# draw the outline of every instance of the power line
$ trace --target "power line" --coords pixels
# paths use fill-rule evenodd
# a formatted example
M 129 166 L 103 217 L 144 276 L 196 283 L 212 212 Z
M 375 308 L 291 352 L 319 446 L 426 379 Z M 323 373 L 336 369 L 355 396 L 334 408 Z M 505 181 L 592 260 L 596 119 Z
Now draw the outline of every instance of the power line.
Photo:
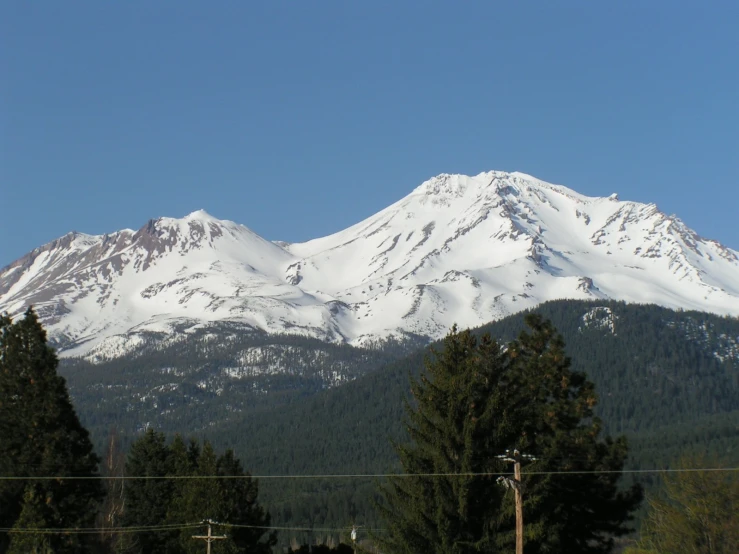
M 151 532 L 159 532 L 170 531 L 201 527 L 202 523 L 190 523 L 188 524 L 172 524 L 152 526 L 144 526 L 96 528 L 0 528 L 0 532 L 10 533 L 41 534 L 89 534 L 112 533 L 128 533 Z
M 61 476 L 57 475 L 45 476 L 0 476 L 0 481 L 35 480 L 177 480 L 220 479 L 228 480 L 249 479 L 267 480 L 272 479 L 289 479 L 298 480 L 323 479 L 393 478 L 420 478 L 447 477 L 486 477 L 514 475 L 514 472 L 453 472 L 451 473 L 389 473 L 345 474 L 294 474 L 272 475 L 180 475 L 158 476 L 103 476 L 99 475 L 87 476 Z M 568 470 L 546 471 L 527 471 L 525 475 L 578 475 L 601 474 L 637 474 L 660 473 L 703 472 L 734 472 L 739 471 L 739 467 L 716 468 L 680 468 L 605 470 Z
M 583 454 L 581 449 L 573 447 L 565 447 L 560 450 L 564 453 L 551 456 L 547 456 L 547 460 L 552 461 L 581 462 L 589 462 L 593 460 L 592 457 L 588 457 L 587 455 Z M 47 463 L 23 463 L 24 468 L 33 468 L 44 469 L 50 471 L 49 467 L 54 465 Z
M 584 455 L 571 456 L 571 455 L 564 454 L 547 457 L 547 460 L 552 461 L 583 462 L 588 462 L 592 461 L 592 457 L 588 457 Z M 31 463 L 24 463 L 23 465 L 25 469 L 33 468 L 44 469 L 48 471 L 51 464 Z M 576 449 L 573 449 L 573 452 L 580 452 Z M 252 476 L 256 478 L 260 476 Z M 82 473 L 84 470 L 80 470 Z
M 156 532 L 172 531 L 202 527 L 205 523 L 188 523 L 184 524 L 173 524 L 153 526 L 122 527 L 106 528 L 0 528 L 0 532 L 25 533 L 58 534 L 62 533 L 69 534 L 125 533 Z M 334 528 L 330 527 L 324 527 L 320 528 L 312 527 L 247 525 L 213 522 L 211 524 L 226 527 L 284 531 L 319 532 L 339 532 L 348 531 L 347 527 Z M 368 531 L 377 532 L 386 532 L 386 528 L 372 528 Z
M 228 524 L 223 524 L 231 527 L 240 528 L 262 529 L 271 530 L 304 531 L 305 532 L 336 532 L 349 531 L 348 527 L 335 528 L 325 527 L 327 528 L 304 527 L 282 526 L 260 526 L 250 525 Z M 368 528 L 367 531 L 378 532 L 384 532 L 388 529 L 382 528 Z

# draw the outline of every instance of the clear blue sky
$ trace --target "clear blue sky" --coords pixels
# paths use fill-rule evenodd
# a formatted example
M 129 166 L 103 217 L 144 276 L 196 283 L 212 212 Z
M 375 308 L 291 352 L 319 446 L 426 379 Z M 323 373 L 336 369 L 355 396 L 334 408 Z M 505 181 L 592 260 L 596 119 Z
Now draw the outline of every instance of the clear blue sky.
M 201 207 L 215 216 L 243 223 L 270 240 L 300 241 L 337 231 L 391 204 L 427 178 L 442 172 L 475 174 L 488 169 L 522 171 L 594 196 L 618 192 L 621 198 L 656 203 L 666 213 L 675 213 L 701 234 L 739 250 L 739 2 L 623 1 L 453 2 L 309 1 L 7 1 L 0 10 L 0 266 L 71 230 L 96 234 L 140 226 L 153 216 L 182 216 Z

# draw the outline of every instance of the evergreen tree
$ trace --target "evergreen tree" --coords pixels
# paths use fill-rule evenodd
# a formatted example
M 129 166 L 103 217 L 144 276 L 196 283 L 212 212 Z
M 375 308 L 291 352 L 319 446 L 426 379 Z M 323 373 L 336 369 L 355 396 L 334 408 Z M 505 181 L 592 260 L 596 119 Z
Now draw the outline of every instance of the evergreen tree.
M 490 478 L 455 474 L 486 473 L 493 456 L 485 457 L 485 448 L 477 445 L 489 441 L 485 431 L 490 427 L 491 409 L 486 399 L 494 393 L 494 387 L 504 369 L 504 360 L 498 344 L 486 337 L 479 341 L 468 330 L 458 334 L 456 328 L 444 339 L 443 350 L 436 352 L 434 361 L 427 361 L 425 374 L 411 384 L 415 409 L 407 405 L 409 443 L 397 447 L 403 469 L 408 474 L 452 474 L 445 477 L 411 477 L 394 479 L 386 491 L 387 505 L 380 508 L 389 528 L 389 535 L 378 542 L 389 552 L 451 554 L 491 550 L 495 529 L 491 527 L 502 492 Z
M 42 498 L 44 523 L 51 528 L 67 528 L 92 526 L 103 491 L 99 481 L 63 479 L 68 476 L 97 476 L 98 457 L 93 453 L 88 433 L 81 425 L 71 404 L 64 379 L 57 374 L 58 359 L 52 348 L 47 345 L 46 334 L 34 311 L 29 307 L 23 319 L 16 322 L 5 316 L 0 316 L 0 474 L 9 476 L 48 477 L 58 476 L 58 479 L 0 481 L 0 527 L 20 527 L 17 523 L 22 514 L 30 521 L 38 517 L 38 504 Z M 54 534 L 47 538 L 54 552 L 83 552 L 88 545 L 79 535 Z M 8 544 L 8 533 L 0 533 L 0 552 L 4 552 Z
M 407 428 L 410 442 L 397 447 L 403 470 L 412 477 L 394 478 L 384 489 L 385 502 L 379 507 L 389 532 L 377 540 L 386 553 L 440 553 L 511 552 L 514 542 L 513 503 L 487 474 L 511 471 L 496 456 L 514 448 L 537 457 L 535 471 L 615 471 L 611 473 L 567 475 L 524 475 L 524 513 L 527 554 L 550 552 L 575 553 L 608 553 L 616 536 L 629 532 L 625 523 L 642 498 L 638 487 L 621 494 L 616 487 L 627 451 L 624 440 L 599 439 L 600 423 L 592 412 L 596 399 L 593 386 L 582 373 L 570 371 L 562 340 L 549 323 L 533 315 L 526 320 L 533 334 L 523 333 L 504 350 L 488 336 L 477 339 L 471 332 L 453 329 L 419 378 L 411 382 L 414 406 L 407 406 Z M 411 476 L 415 474 L 437 474 L 433 477 Z
M 266 527 L 270 526 L 271 521 L 270 514 L 257 502 L 258 492 L 258 483 L 245 473 L 239 459 L 235 457 L 232 450 L 228 450 L 218 458 L 217 467 L 217 474 L 226 477 L 242 477 L 237 479 L 218 479 L 218 485 L 225 493 L 222 498 L 223 508 L 226 519 L 229 523 L 256 526 L 258 527 L 231 527 L 228 533 L 239 551 L 257 554 L 267 554 L 271 552 L 271 548 L 276 542 L 276 532 L 267 533 Z
M 223 516 L 223 492 L 215 480 L 208 478 L 217 474 L 217 457 L 210 444 L 206 441 L 199 455 L 195 471 L 190 475 L 205 478 L 185 480 L 177 496 L 172 499 L 167 516 L 170 523 L 196 523 L 209 519 L 222 522 L 228 522 Z M 183 529 L 179 535 L 179 552 L 195 554 L 202 551 L 202 543 L 192 540 L 192 529 Z M 230 541 L 219 541 L 219 550 L 228 552 L 232 552 Z
M 195 469 L 191 475 L 205 477 L 201 479 L 188 479 L 173 499 L 167 518 L 171 523 L 198 522 L 208 519 L 220 522 L 225 525 L 220 528 L 229 538 L 219 542 L 218 551 L 225 553 L 249 552 L 256 554 L 268 554 L 276 541 L 275 533 L 266 534 L 270 523 L 270 517 L 257 502 L 258 484 L 245 474 L 238 459 L 229 451 L 218 457 L 209 442 L 205 441 L 199 452 Z M 191 539 L 192 529 L 185 529 L 180 533 L 178 552 L 197 554 L 202 550 L 202 545 Z M 225 478 L 213 479 L 212 476 L 220 476 Z M 224 477 L 240 477 L 236 479 L 228 479 Z
M 44 529 L 49 527 L 45 504 L 42 495 L 35 485 L 30 484 L 26 487 L 23 499 L 23 507 L 10 535 L 10 545 L 7 554 L 54 554 L 51 542 L 51 535 L 42 532 L 36 533 L 24 531 L 13 531 L 17 529 Z
M 164 522 L 172 497 L 174 482 L 163 478 L 172 474 L 172 462 L 164 435 L 149 428 L 142 437 L 132 444 L 126 464 L 126 475 L 134 477 L 147 477 L 151 479 L 128 479 L 124 488 L 125 501 L 122 521 L 125 527 L 147 527 L 160 525 Z M 132 552 L 150 553 L 163 551 L 164 546 L 171 538 L 173 532 L 148 532 L 135 534 L 131 541 L 135 544 L 131 548 Z
M 620 492 L 618 484 L 628 451 L 625 437 L 600 439 L 602 424 L 593 411 L 597 403 L 595 388 L 584 373 L 570 370 L 571 361 L 565 354 L 563 339 L 549 322 L 534 314 L 526 317 L 526 323 L 533 333 L 522 332 L 519 338 L 508 345 L 507 353 L 510 358 L 510 380 L 504 385 L 510 392 L 505 404 L 496 406 L 500 421 L 498 440 L 510 448 L 535 455 L 539 460 L 530 468 L 537 472 L 574 472 L 569 474 L 533 475 L 525 478 L 524 516 L 527 534 L 526 554 L 552 551 L 567 553 L 608 553 L 613 547 L 613 537 L 622 536 L 632 531 L 628 524 L 642 499 L 642 488 L 637 485 Z M 502 545 L 513 545 L 513 538 L 510 532 L 503 536 Z M 507 526 L 514 525 L 511 517 Z
M 194 530 L 191 525 L 209 519 L 225 524 L 216 530 L 217 535 L 225 532 L 229 539 L 220 541 L 214 548 L 215 552 L 268 554 L 276 541 L 275 533 L 267 533 L 271 517 L 257 502 L 258 490 L 257 483 L 244 472 L 240 462 L 230 450 L 219 457 L 209 442 L 205 441 L 202 446 L 192 439 L 188 445 L 177 435 L 168 447 L 163 434 L 149 430 L 132 445 L 127 466 L 127 475 L 132 476 L 166 477 L 162 479 L 130 479 L 125 490 L 125 505 L 124 520 L 127 526 L 190 525 L 186 528 L 156 533 L 137 533 L 136 543 L 128 551 L 143 554 L 163 553 L 172 554 L 198 553 L 202 552 L 202 542 L 192 540 Z

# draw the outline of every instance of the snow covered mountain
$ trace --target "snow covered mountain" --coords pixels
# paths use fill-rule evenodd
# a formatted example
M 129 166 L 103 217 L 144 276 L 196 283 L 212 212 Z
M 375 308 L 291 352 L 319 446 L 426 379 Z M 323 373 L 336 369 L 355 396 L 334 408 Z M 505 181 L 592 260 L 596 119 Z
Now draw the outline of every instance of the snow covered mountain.
M 442 337 L 451 325 L 476 326 L 552 299 L 614 299 L 739 316 L 739 252 L 702 238 L 676 218 L 659 212 L 656 206 L 618 200 L 617 195 L 595 199 L 520 173 L 488 172 L 476 176 L 442 175 L 428 180 L 403 199 L 367 219 L 334 235 L 298 244 L 268 242 L 240 224 L 216 219 L 201 210 L 181 219 L 159 218 L 136 231 L 126 230 L 98 237 L 73 232 L 33 251 L 0 271 L 0 309 L 15 315 L 33 303 L 64 355 L 103 359 L 127 353 L 153 334 L 165 341 L 185 340 L 189 332 L 227 321 L 275 333 L 301 334 L 330 342 L 360 344 L 379 339 L 417 335 L 430 338 Z

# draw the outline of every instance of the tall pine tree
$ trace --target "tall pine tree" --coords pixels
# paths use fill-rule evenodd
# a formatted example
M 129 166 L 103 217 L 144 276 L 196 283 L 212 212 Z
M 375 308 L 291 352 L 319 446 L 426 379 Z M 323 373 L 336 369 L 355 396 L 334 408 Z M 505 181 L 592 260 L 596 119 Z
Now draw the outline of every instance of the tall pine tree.
M 266 528 L 270 526 L 271 520 L 270 514 L 258 503 L 258 482 L 250 477 L 244 470 L 239 459 L 235 457 L 233 451 L 229 449 L 223 455 L 219 456 L 217 463 L 217 475 L 225 477 L 238 477 L 238 479 L 223 478 L 218 480 L 218 486 L 225 492 L 222 499 L 223 505 L 223 512 L 228 522 L 243 526 L 232 526 L 228 533 L 238 551 L 256 554 L 269 554 L 276 543 L 276 532 L 268 533 Z
M 505 405 L 498 406 L 497 410 L 508 423 L 497 439 L 513 448 L 538 456 L 538 461 L 529 467 L 535 475 L 525 476 L 524 517 L 532 524 L 527 523 L 527 554 L 551 552 L 594 554 L 607 553 L 613 549 L 614 538 L 633 531 L 629 524 L 642 499 L 642 488 L 637 485 L 622 491 L 618 485 L 628 451 L 626 438 L 601 437 L 602 423 L 593 413 L 597 398 L 594 385 L 583 373 L 570 370 L 571 360 L 566 356 L 564 342 L 551 323 L 536 315 L 529 315 L 525 320 L 532 333 L 523 332 L 517 340 L 508 345 L 511 378 L 510 395 Z M 513 544 L 513 533 L 508 533 L 501 544 Z M 567 472 L 544 475 L 539 472 Z
M 54 351 L 47 343 L 46 334 L 33 309 L 29 308 L 21 320 L 14 322 L 7 316 L 0 316 L 0 475 L 30 478 L 26 480 L 0 481 L 0 528 L 22 528 L 18 520 L 32 522 L 36 527 L 41 521 L 46 528 L 67 528 L 92 526 L 103 491 L 99 481 L 68 479 L 64 477 L 97 477 L 98 458 L 93 452 L 87 431 L 82 427 L 71 404 L 64 379 L 57 374 L 58 360 Z M 68 534 L 49 534 L 38 544 L 47 544 L 55 553 L 84 552 L 87 547 L 82 535 Z M 0 533 L 0 552 L 6 552 L 10 538 L 7 533 Z
M 135 479 L 127 480 L 124 487 L 124 507 L 122 519 L 123 525 L 127 527 L 148 527 L 161 525 L 166 518 L 176 482 L 165 478 L 173 473 L 173 462 L 163 434 L 149 428 L 131 447 L 126 464 L 126 475 L 133 477 L 146 477 L 146 479 Z M 150 553 L 165 551 L 165 545 L 176 535 L 176 531 L 160 531 L 129 534 L 123 538 L 130 552 Z
M 518 449 L 539 458 L 530 468 L 538 474 L 524 477 L 524 513 L 527 554 L 551 552 L 592 554 L 610 551 L 613 537 L 629 531 L 625 524 L 642 497 L 639 487 L 623 493 L 616 487 L 627 451 L 624 440 L 599 439 L 600 423 L 591 412 L 596 401 L 593 385 L 582 374 L 570 371 L 562 340 L 550 324 L 533 315 L 526 320 L 533 333 L 524 333 L 504 349 L 486 335 L 478 339 L 469 332 L 453 329 L 418 380 L 412 380 L 413 405 L 407 406 L 409 442 L 396 447 L 405 473 L 411 476 L 392 479 L 384 489 L 385 501 L 379 506 L 389 532 L 377 540 L 388 554 L 511 552 L 515 541 L 513 502 L 488 474 L 508 472 L 512 469 L 496 457 L 507 450 Z M 614 473 L 539 475 L 540 471 L 602 471 Z M 418 474 L 436 474 L 430 478 Z
M 202 552 L 202 542 L 191 539 L 195 531 L 192 527 L 177 529 L 177 525 L 199 523 L 209 518 L 225 525 L 215 530 L 217 534 L 226 533 L 229 539 L 220 541 L 213 550 L 225 553 L 250 552 L 256 554 L 268 554 L 276 541 L 276 534 L 268 532 L 271 517 L 258 502 L 258 485 L 243 469 L 240 462 L 230 450 L 219 456 L 206 440 L 202 446 L 192 439 L 188 445 L 177 435 L 168 447 L 163 435 L 150 429 L 132 445 L 126 467 L 129 478 L 125 490 L 124 524 L 132 527 L 166 525 L 174 527 L 173 531 L 137 533 L 128 542 L 128 552 L 142 554 L 166 553 L 179 554 Z M 142 476 L 159 477 L 163 479 L 135 479 Z
M 389 530 L 386 536 L 377 538 L 384 552 L 399 553 L 457 554 L 477 552 L 494 552 L 498 509 L 504 491 L 490 477 L 474 475 L 491 471 L 491 464 L 495 464 L 493 435 L 489 431 L 494 425 L 491 399 L 496 396 L 496 386 L 505 374 L 506 360 L 498 344 L 486 336 L 479 340 L 468 331 L 458 333 L 455 327 L 444 340 L 443 348 L 426 362 L 426 371 L 410 383 L 415 406 L 407 405 L 409 443 L 396 446 L 405 474 L 432 474 L 445 476 L 393 478 L 385 491 L 386 503 L 379 507 Z
M 54 554 L 51 534 L 44 532 L 37 533 L 25 531 L 27 529 L 44 529 L 49 527 L 48 511 L 45 504 L 42 491 L 34 484 L 28 484 L 25 490 L 21 512 L 11 532 L 11 539 L 7 554 Z

